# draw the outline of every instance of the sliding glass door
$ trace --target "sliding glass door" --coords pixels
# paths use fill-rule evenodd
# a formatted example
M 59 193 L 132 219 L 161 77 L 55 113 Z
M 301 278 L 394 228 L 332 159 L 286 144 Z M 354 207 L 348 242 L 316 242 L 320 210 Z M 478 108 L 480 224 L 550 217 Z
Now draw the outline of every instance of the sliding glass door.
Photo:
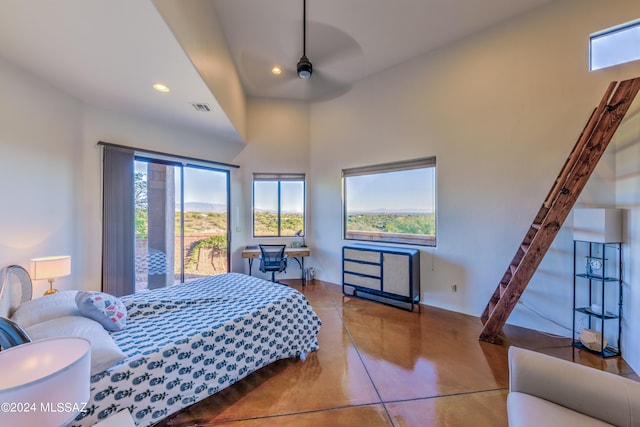
M 135 253 L 136 291 L 164 287 L 199 277 L 225 273 L 229 271 L 228 240 L 229 230 L 228 225 L 229 171 L 136 156 L 134 164 L 135 177 Z
M 182 232 L 183 240 L 181 244 L 184 262 L 184 272 L 186 280 L 198 277 L 225 273 L 229 271 L 228 241 L 229 230 L 228 223 L 228 172 L 209 169 L 192 167 L 184 167 L 184 195 Z

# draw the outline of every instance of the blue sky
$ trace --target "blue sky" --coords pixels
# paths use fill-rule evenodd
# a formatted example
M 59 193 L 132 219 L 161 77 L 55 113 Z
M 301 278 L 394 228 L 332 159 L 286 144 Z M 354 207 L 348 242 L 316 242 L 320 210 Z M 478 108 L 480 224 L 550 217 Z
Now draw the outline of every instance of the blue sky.
M 304 187 L 302 181 L 283 181 L 281 184 L 281 196 L 282 212 L 288 212 L 303 213 L 304 209 Z M 260 181 L 255 183 L 254 187 L 256 190 L 254 196 L 254 202 L 256 209 L 261 210 L 277 211 L 277 182 Z
M 619 29 L 609 30 L 591 36 L 591 69 L 595 70 L 640 59 L 640 20 L 634 23 L 626 24 Z
M 184 198 L 186 203 L 194 202 L 226 205 L 227 201 L 226 194 L 227 186 L 226 184 L 227 174 L 223 172 L 219 172 L 210 170 L 184 167 L 185 191 Z M 180 175 L 178 167 L 174 167 L 175 171 L 176 198 L 176 202 L 179 202 L 180 188 Z M 135 161 L 135 172 L 147 174 L 147 162 Z
M 189 168 L 185 168 L 184 172 L 185 176 L 185 193 L 184 195 L 185 203 L 194 202 L 198 202 L 220 204 L 226 204 L 226 184 L 227 174 L 220 172 Z
M 372 211 L 383 209 L 395 211 L 415 211 L 430 212 L 434 211 L 435 191 L 435 169 L 431 168 L 394 172 L 390 172 L 372 175 L 353 176 L 347 178 L 346 195 L 349 212 Z

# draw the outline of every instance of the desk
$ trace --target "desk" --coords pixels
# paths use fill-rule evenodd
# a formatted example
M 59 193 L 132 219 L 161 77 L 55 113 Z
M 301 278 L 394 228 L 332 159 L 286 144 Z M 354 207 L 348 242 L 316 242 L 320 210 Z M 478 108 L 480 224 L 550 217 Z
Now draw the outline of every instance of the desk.
M 298 262 L 301 269 L 301 277 L 304 283 L 304 257 L 310 256 L 310 251 L 308 247 L 285 247 L 285 253 L 288 257 L 293 259 Z M 249 263 L 249 275 L 251 275 L 253 260 L 260 257 L 261 253 L 260 248 L 255 248 L 251 249 L 244 249 L 242 252 L 242 258 L 247 258 Z

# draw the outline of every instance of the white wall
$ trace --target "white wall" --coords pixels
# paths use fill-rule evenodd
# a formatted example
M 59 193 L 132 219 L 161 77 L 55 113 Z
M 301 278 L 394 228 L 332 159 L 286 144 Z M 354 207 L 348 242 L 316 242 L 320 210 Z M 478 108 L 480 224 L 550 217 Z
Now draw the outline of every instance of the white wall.
M 239 226 L 244 239 L 235 246 L 233 254 L 233 270 L 248 273 L 248 262 L 240 258 L 241 249 L 246 245 L 251 244 L 288 242 L 292 239 L 252 238 L 252 176 L 253 172 L 308 173 L 309 165 L 309 107 L 306 103 L 272 100 L 260 98 L 250 98 L 248 102 L 248 137 L 244 149 L 234 161 L 242 165 L 240 172 L 243 184 L 241 194 L 234 194 L 241 202 L 240 212 L 231 212 L 235 220 L 240 219 Z M 315 233 L 313 213 L 307 208 L 306 221 L 307 244 L 312 246 Z M 277 278 L 301 278 L 301 272 L 296 262 L 291 260 L 286 273 L 278 274 Z M 252 275 L 270 279 L 270 275 L 266 275 L 258 271 L 258 262 L 253 264 Z M 307 178 L 307 195 L 310 187 L 311 178 Z M 306 260 L 305 267 L 312 265 Z
M 81 106 L 79 102 L 63 94 L 25 72 L 0 59 L 0 167 L 0 192 L 2 199 L 0 210 L 0 265 L 17 264 L 29 269 L 29 258 L 57 255 L 75 255 L 79 249 L 75 234 L 75 221 L 81 214 L 75 210 L 74 196 L 79 176 L 75 166 L 78 162 L 78 149 L 82 143 L 79 125 L 81 118 Z M 45 281 L 34 282 L 34 295 L 41 295 L 49 284 Z M 56 279 L 55 286 L 61 289 L 69 287 L 71 282 L 70 277 Z M 72 275 L 78 272 L 78 264 L 72 259 Z
M 364 80 L 343 97 L 311 107 L 311 210 L 314 214 L 314 227 L 320 231 L 315 238 L 314 259 L 323 267 L 322 279 L 340 283 L 341 215 L 340 172 L 343 168 L 436 155 L 438 164 L 438 248 L 422 250 L 422 302 L 479 316 L 499 281 L 588 118 L 611 80 L 640 75 L 640 66 L 588 73 L 588 36 L 592 32 L 637 18 L 638 9 L 635 1 L 606 2 L 573 0 L 553 3 L 534 12 Z M 563 228 L 521 300 L 546 317 L 570 328 L 572 311 L 572 235 L 570 226 Z M 580 203 L 614 203 L 615 159 L 609 152 L 597 169 Z M 508 322 L 566 335 L 571 331 L 547 321 L 520 305 L 515 309 Z M 450 284 L 457 284 L 458 293 L 451 293 Z

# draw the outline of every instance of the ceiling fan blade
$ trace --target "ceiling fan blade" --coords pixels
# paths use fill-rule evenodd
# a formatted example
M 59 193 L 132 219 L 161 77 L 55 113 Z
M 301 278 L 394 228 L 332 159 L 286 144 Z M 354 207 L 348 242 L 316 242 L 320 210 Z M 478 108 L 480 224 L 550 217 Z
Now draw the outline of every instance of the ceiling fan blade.
M 299 78 L 294 71 L 285 76 L 281 75 L 277 77 L 277 83 L 269 85 L 254 93 L 262 97 L 276 97 L 281 99 L 285 99 L 299 101 L 308 101 L 325 100 L 330 99 L 349 90 L 350 85 L 327 76 L 320 70 L 314 70 L 312 77 L 305 79 Z
M 301 85 L 299 91 L 301 95 L 302 99 L 317 101 L 321 101 L 331 99 L 347 92 L 351 88 L 351 84 L 345 82 L 327 75 L 323 70 L 316 70 L 312 77 L 306 81 L 307 85 Z
M 312 77 L 305 79 L 298 77 L 296 67 L 302 53 L 302 44 L 298 48 L 291 38 L 276 41 L 275 45 L 280 47 L 276 50 L 279 54 L 265 53 L 274 50 L 266 47 L 259 50 L 250 50 L 240 53 L 237 64 L 238 70 L 246 90 L 255 96 L 310 101 L 329 99 L 350 90 L 351 85 L 346 82 L 358 80 L 365 72 L 362 48 L 354 39 L 342 30 L 326 24 L 310 21 L 307 28 L 307 42 L 306 53 L 313 67 Z M 282 71 L 281 75 L 272 75 L 271 70 L 275 64 L 281 65 Z M 284 53 L 286 57 L 278 57 Z
M 322 69 L 324 73 L 329 75 L 336 79 L 340 80 L 340 76 L 344 79 L 350 79 L 353 77 L 361 77 L 365 71 L 364 66 L 364 57 L 362 49 L 358 42 L 345 32 L 335 27 L 325 24 L 312 21 L 308 23 L 307 51 L 307 55 L 316 69 Z

